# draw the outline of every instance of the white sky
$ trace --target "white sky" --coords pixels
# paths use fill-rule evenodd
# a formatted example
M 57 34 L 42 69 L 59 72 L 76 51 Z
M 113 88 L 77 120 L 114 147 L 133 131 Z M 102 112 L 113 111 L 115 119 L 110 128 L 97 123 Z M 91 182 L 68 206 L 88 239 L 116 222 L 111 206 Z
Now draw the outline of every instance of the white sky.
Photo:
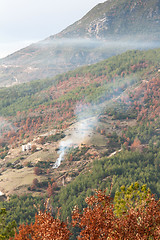
M 0 0 L 0 58 L 34 42 L 41 40 L 59 32 L 76 21 L 82 17 L 92 8 L 99 3 L 106 0 L 45 0 Z

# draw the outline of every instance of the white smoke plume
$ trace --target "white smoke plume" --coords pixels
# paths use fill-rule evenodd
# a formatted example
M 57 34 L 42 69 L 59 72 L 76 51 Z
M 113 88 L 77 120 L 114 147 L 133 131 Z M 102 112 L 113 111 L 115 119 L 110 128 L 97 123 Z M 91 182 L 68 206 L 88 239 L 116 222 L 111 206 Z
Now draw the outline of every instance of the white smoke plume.
M 120 89 L 116 94 L 116 96 L 114 96 L 114 92 L 106 101 L 103 101 L 98 104 L 94 103 L 95 104 L 79 104 L 77 105 L 75 110 L 75 114 L 77 118 L 77 122 L 70 127 L 66 132 L 66 137 L 60 143 L 58 152 L 59 156 L 53 167 L 54 168 L 58 168 L 63 160 L 64 160 L 66 152 L 72 147 L 76 147 L 82 144 L 83 143 L 87 143 L 87 140 L 91 137 L 93 132 L 93 128 L 97 125 L 98 120 L 98 116 L 105 110 L 107 104 L 107 106 L 108 106 L 112 104 L 113 97 L 116 100 L 121 96 L 126 94 L 124 88 L 124 90 Z M 134 75 L 134 78 L 130 77 L 126 77 L 121 79 L 122 80 L 121 84 L 127 82 L 127 87 L 128 87 L 136 83 L 136 78 Z M 107 94 L 104 88 L 104 92 L 100 93 L 99 96 L 100 97 Z M 114 88 L 116 88 L 117 87 L 115 83 Z M 68 135 L 67 133 L 68 130 Z
M 67 152 L 71 147 L 76 147 L 82 144 L 83 143 L 87 143 L 87 140 L 92 136 L 93 132 L 93 128 L 97 125 L 98 119 L 99 114 L 104 110 L 106 106 L 106 102 L 101 102 L 103 103 L 96 104 L 84 105 L 80 104 L 76 106 L 75 113 L 75 114 L 77 118 L 77 122 L 70 127 L 66 132 L 66 137 L 60 143 L 58 152 L 59 156 L 53 167 L 54 168 L 58 168 L 64 159 Z M 107 101 L 107 105 L 110 105 L 113 98 L 111 97 L 110 101 Z M 122 93 L 123 95 L 123 90 L 118 94 L 117 99 Z
M 68 130 L 68 135 L 64 140 L 60 142 L 59 150 L 58 152 L 59 156 L 53 167 L 54 168 L 58 168 L 64 159 L 66 152 L 72 147 L 77 146 L 87 141 L 87 138 L 91 136 L 94 126 L 96 126 L 97 122 L 97 118 L 94 113 L 97 113 L 95 106 L 94 107 L 92 106 L 89 107 L 85 105 L 84 105 L 80 107 L 83 107 L 84 111 L 83 110 L 80 114 L 79 110 L 79 106 L 76 107 L 76 111 L 75 111 L 77 118 L 77 123 L 73 124 Z
M 61 141 L 59 148 L 58 155 L 59 153 L 59 156 L 55 163 L 54 162 L 53 168 L 58 168 L 63 160 L 64 160 L 65 151 L 70 148 L 71 144 L 72 141 Z

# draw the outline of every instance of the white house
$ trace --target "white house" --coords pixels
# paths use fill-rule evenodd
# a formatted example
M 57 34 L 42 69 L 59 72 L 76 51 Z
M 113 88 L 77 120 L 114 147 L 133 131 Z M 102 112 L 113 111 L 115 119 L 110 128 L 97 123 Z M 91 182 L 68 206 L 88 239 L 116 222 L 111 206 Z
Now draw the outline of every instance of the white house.
M 32 146 L 31 143 L 29 143 L 25 145 L 22 145 L 22 149 L 23 153 L 25 151 L 30 151 Z
M 0 202 L 3 201 L 5 201 L 7 198 L 5 194 L 0 191 Z

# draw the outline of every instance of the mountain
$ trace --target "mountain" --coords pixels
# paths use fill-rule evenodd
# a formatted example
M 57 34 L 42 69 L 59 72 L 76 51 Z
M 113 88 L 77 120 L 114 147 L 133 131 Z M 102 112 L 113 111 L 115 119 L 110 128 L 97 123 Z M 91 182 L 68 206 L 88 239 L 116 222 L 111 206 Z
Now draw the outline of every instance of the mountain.
M 75 38 L 83 37 L 90 38 L 106 39 L 111 38 L 112 40 L 114 36 L 114 38 L 126 37 L 128 40 L 128 37 L 144 39 L 145 35 L 149 39 L 159 40 L 160 36 L 160 1 L 158 0 L 149 1 L 149 0 L 110 0 L 99 4 L 95 7 L 81 19 L 60 33 L 52 37 Z
M 0 60 L 0 87 L 12 85 L 53 76 L 76 68 L 80 66 L 95 63 L 101 60 L 125 51 L 129 49 L 144 49 L 159 46 L 160 32 L 160 0 L 155 0 L 151 1 L 147 0 L 110 0 L 96 6 L 81 19 L 58 34 L 50 37 L 40 42 L 31 45 L 23 49 L 12 54 L 5 58 Z

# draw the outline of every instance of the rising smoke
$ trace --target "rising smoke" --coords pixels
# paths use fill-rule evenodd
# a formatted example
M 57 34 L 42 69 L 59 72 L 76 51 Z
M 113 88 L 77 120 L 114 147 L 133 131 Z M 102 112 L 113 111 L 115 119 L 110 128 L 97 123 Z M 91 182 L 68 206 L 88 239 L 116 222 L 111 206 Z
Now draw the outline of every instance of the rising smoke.
M 75 111 L 75 115 L 77 119 L 76 123 L 72 125 L 72 127 L 68 129 L 68 136 L 60 142 L 58 154 L 59 154 L 59 156 L 53 167 L 54 168 L 58 168 L 65 157 L 65 155 L 71 147 L 76 147 L 82 144 L 83 143 L 87 143 L 87 140 L 92 136 L 93 132 L 93 130 L 96 126 L 98 122 L 98 117 L 105 109 L 113 104 L 113 99 L 116 100 L 121 96 L 125 97 L 126 93 L 124 88 L 124 90 L 121 89 L 117 92 L 113 92 L 113 93 L 110 97 L 106 94 L 105 89 L 103 89 L 104 91 L 97 97 L 100 98 L 105 96 L 103 95 L 107 95 L 107 99 L 106 100 L 102 100 L 102 102 L 89 104 L 90 105 L 84 104 L 85 105 L 80 104 L 76 106 Z M 129 77 L 123 78 L 121 80 L 121 84 L 127 83 L 126 86 L 127 87 L 134 85 L 137 81 L 136 76 L 128 78 Z M 115 90 L 117 87 L 115 82 L 114 86 Z
M 8 121 L 3 117 L 0 116 L 0 136 L 1 138 L 3 134 L 8 132 L 9 131 L 15 131 L 16 133 L 17 129 L 12 123 Z
M 65 157 L 66 152 L 74 145 L 79 145 L 86 140 L 87 136 L 92 135 L 93 129 L 96 125 L 98 120 L 98 115 L 102 112 L 105 107 L 106 103 L 99 104 L 93 104 L 89 106 L 84 105 L 82 108 L 85 110 L 79 111 L 80 106 L 79 105 L 76 107 L 75 114 L 77 117 L 77 122 L 71 132 L 70 136 L 65 138 L 64 140 L 60 142 L 59 150 L 58 152 L 59 156 L 53 167 L 54 168 L 58 168 Z M 116 49 L 124 51 L 128 49 L 144 49 L 153 48 L 159 46 L 159 43 L 155 42 L 144 41 L 132 39 L 106 40 L 84 39 L 47 39 L 47 40 L 39 43 L 39 47 L 45 47 L 45 45 L 50 45 L 55 44 L 56 47 L 67 46 L 67 47 L 72 46 L 77 48 L 77 46 L 89 48 L 93 48 L 97 49 L 101 48 L 103 53 L 107 52 L 112 49 L 116 52 Z M 118 99 L 122 92 L 121 91 L 115 94 Z M 129 83 L 130 81 L 125 78 L 123 81 Z M 104 88 L 104 96 L 106 95 Z M 103 97 L 102 95 L 98 98 Z M 111 50 L 112 54 L 113 56 L 113 52 Z M 141 37 L 138 38 L 141 39 Z
M 96 126 L 97 122 L 97 114 L 100 109 L 95 105 L 91 106 L 83 105 L 82 104 L 80 108 L 78 104 L 75 111 L 75 112 L 77 119 L 77 123 L 74 124 L 71 129 L 67 130 L 69 131 L 69 137 L 66 137 L 66 139 L 60 142 L 59 150 L 58 152 L 59 156 L 53 167 L 54 168 L 58 168 L 63 160 L 67 151 L 72 147 L 77 146 L 86 141 L 87 141 L 87 138 L 91 136 L 93 131 L 93 128 Z M 80 109 L 83 109 L 81 112 Z

